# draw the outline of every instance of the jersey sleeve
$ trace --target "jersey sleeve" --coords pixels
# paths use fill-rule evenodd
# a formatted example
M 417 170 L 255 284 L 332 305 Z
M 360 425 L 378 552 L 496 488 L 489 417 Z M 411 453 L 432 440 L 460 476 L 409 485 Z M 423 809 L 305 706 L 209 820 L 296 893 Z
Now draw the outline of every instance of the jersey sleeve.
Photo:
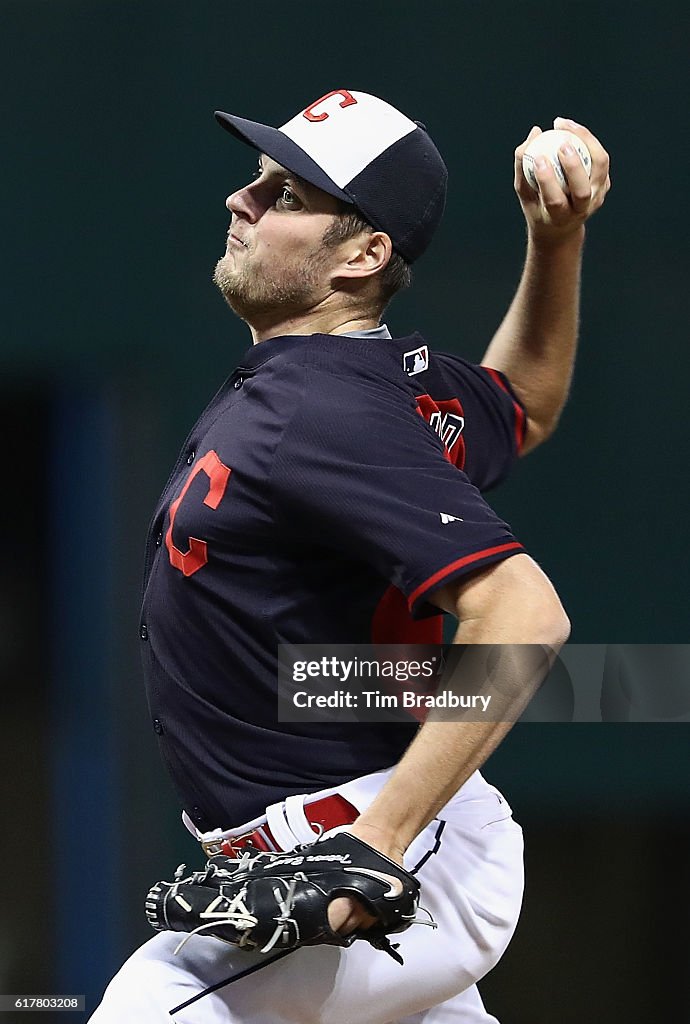
M 500 371 L 484 366 L 471 363 L 450 353 L 435 353 L 447 389 L 460 398 L 463 406 L 465 422 L 464 437 L 466 456 L 464 470 L 481 491 L 487 491 L 496 486 L 506 478 L 523 445 L 526 427 L 526 415 L 524 407 L 516 395 L 507 377 Z
M 369 395 L 366 400 L 344 387 L 331 392 L 317 382 L 309 389 L 276 448 L 270 480 L 274 512 L 285 528 L 305 542 L 331 546 L 347 558 L 368 563 L 405 594 L 412 616 L 428 614 L 427 595 L 442 584 L 524 550 L 513 535 L 510 526 L 497 516 L 465 473 L 449 462 L 442 440 L 400 393 Z

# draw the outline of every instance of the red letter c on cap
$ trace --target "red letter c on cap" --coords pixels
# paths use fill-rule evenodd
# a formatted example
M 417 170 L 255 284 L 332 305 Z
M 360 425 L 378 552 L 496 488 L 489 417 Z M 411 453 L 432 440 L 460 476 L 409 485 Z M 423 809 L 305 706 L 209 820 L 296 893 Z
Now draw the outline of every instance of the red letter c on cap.
M 308 106 L 303 112 L 303 116 L 311 122 L 320 122 L 328 118 L 329 115 L 326 111 L 319 114 L 313 114 L 313 109 L 333 96 L 343 96 L 343 101 L 338 105 L 342 108 L 358 103 L 349 91 L 342 89 L 335 90 L 326 94 Z
M 208 560 L 207 545 L 205 541 L 193 537 L 189 537 L 189 551 L 181 552 L 173 543 L 173 531 L 176 513 L 192 482 L 199 472 L 205 472 L 209 479 L 209 489 L 203 503 L 214 510 L 218 508 L 226 489 L 231 470 L 222 463 L 215 451 L 211 450 L 199 460 L 190 473 L 179 496 L 170 506 L 170 522 L 165 540 L 172 566 L 182 572 L 185 577 L 190 576 L 204 566 Z

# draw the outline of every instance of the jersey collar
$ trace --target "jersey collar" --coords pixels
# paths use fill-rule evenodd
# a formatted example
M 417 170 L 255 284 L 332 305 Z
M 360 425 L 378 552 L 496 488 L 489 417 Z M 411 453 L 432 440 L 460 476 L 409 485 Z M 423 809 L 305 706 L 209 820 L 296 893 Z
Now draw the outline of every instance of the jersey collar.
M 326 341 L 330 338 L 336 339 L 346 337 L 368 340 L 393 340 L 387 325 L 383 324 L 375 328 L 359 331 L 349 332 L 339 335 L 322 335 L 316 334 L 279 336 L 267 339 L 256 344 L 246 351 L 238 365 L 238 369 L 256 369 L 277 354 L 283 354 L 288 355 L 291 351 L 308 343 L 315 337 L 323 337 Z

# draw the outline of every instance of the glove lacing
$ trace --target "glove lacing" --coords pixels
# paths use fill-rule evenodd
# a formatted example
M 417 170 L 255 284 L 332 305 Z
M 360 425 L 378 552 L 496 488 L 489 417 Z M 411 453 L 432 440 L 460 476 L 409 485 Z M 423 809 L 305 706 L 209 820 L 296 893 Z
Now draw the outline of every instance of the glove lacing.
M 258 919 L 249 912 L 244 902 L 247 890 L 245 885 L 229 903 L 226 897 L 219 895 L 199 917 L 208 919 L 184 937 L 174 950 L 174 955 L 178 954 L 190 938 L 220 924 L 229 925 L 244 933 L 238 942 L 234 944 L 242 948 L 251 943 L 251 931 L 258 923 Z M 288 925 L 292 924 L 299 937 L 299 929 L 297 923 L 291 914 L 297 882 L 307 882 L 306 876 L 298 872 L 290 881 L 283 897 L 279 887 L 273 887 L 272 891 L 279 911 L 275 919 L 276 927 L 268 942 L 259 950 L 263 954 L 268 953 L 273 949 Z M 394 959 L 402 964 L 402 957 L 396 951 L 399 944 L 393 944 L 384 936 L 377 939 L 366 939 L 376 948 L 386 952 Z M 420 920 L 417 916 L 409 923 L 427 926 L 434 929 L 438 927 L 431 914 L 426 908 L 418 907 L 418 910 L 428 915 L 429 920 Z M 257 858 L 244 853 L 238 860 L 238 873 L 245 864 L 251 869 Z M 214 909 L 222 902 L 228 903 L 227 907 L 221 911 Z M 177 872 L 184 870 L 182 865 Z

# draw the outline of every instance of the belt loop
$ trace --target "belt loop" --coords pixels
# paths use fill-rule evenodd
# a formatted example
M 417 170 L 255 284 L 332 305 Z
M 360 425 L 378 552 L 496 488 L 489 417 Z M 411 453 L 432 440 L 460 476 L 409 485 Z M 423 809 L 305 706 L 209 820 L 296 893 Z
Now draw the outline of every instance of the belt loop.
M 279 848 L 283 851 L 290 851 L 299 843 L 298 839 L 289 827 L 286 821 L 283 810 L 283 802 L 270 805 L 266 810 L 267 822 L 269 828 Z
M 183 823 L 189 832 L 193 835 L 195 839 L 200 840 L 201 834 L 194 824 L 187 812 L 183 810 L 181 815 Z
M 323 832 L 323 827 L 316 831 L 308 819 L 304 809 L 305 795 L 294 795 L 289 797 L 284 801 L 285 815 L 288 824 L 299 844 L 313 843 Z

